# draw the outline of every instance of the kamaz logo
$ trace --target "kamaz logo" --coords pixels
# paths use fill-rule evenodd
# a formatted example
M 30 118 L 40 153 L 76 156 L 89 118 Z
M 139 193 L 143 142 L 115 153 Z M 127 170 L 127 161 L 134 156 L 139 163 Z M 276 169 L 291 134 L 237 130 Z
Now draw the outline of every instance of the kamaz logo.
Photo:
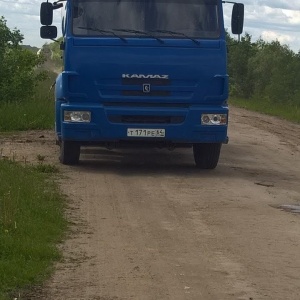
M 169 75 L 152 75 L 148 74 L 150 75 L 138 74 L 122 74 L 122 78 L 129 79 L 135 78 L 140 79 L 169 79 Z

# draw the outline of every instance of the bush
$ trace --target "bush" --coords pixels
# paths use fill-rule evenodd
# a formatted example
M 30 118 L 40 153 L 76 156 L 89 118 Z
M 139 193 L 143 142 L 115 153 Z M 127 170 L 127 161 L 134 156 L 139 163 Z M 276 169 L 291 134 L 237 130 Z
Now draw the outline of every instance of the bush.
M 300 91 L 299 87 L 300 75 L 300 53 L 293 52 L 287 45 L 283 45 L 278 41 L 266 42 L 261 39 L 255 42 L 251 42 L 252 36 L 246 33 L 238 45 L 228 34 L 227 38 L 229 46 L 228 65 L 228 69 L 230 77 L 230 96 L 237 98 L 241 98 L 255 100 L 259 99 L 265 105 L 270 107 L 275 106 L 279 109 L 287 105 L 291 111 L 298 111 L 300 104 Z
M 37 70 L 37 66 L 41 65 L 44 59 L 28 50 L 21 47 L 21 44 L 23 40 L 23 36 L 18 29 L 11 30 L 7 27 L 5 18 L 0 16 L 0 96 L 1 94 L 0 102 L 6 101 L 4 102 L 23 101 L 29 99 L 38 83 L 40 81 L 45 79 L 45 72 Z

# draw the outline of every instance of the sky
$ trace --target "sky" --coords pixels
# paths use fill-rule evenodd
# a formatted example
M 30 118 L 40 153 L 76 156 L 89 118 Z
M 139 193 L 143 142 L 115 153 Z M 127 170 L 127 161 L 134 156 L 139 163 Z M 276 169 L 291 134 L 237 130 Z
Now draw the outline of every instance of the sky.
M 244 31 L 250 34 L 254 41 L 261 37 L 266 41 L 279 40 L 282 44 L 286 44 L 297 53 L 300 49 L 300 0 L 240 0 L 240 2 L 245 4 L 245 14 Z M 48 40 L 42 40 L 39 36 L 39 31 L 40 25 L 39 18 L 40 4 L 43 0 L 0 0 L 0 16 L 4 16 L 7 21 L 8 28 L 18 28 L 24 36 L 23 44 L 40 47 Z M 230 23 L 232 4 L 224 4 L 225 27 L 230 29 Z M 53 25 L 60 27 L 61 21 L 60 9 L 55 14 Z

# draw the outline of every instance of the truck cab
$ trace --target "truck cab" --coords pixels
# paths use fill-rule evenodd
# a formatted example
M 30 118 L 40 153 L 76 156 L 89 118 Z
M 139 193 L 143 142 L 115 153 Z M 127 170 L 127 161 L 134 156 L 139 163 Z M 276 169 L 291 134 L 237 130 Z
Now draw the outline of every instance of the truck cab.
M 55 95 L 55 127 L 57 140 L 60 146 L 60 161 L 64 164 L 75 164 L 79 162 L 81 145 L 97 145 L 109 148 L 128 147 L 165 147 L 171 149 L 178 147 L 192 147 L 196 166 L 205 169 L 212 169 L 217 166 L 222 144 L 227 143 L 228 111 L 228 92 L 227 51 L 223 15 L 223 4 L 220 0 L 68 0 L 52 3 L 46 2 L 41 4 L 41 37 L 55 39 L 57 35 L 57 28 L 52 26 L 54 9 L 63 8 L 62 30 L 63 72 L 56 78 Z M 242 34 L 244 11 L 243 4 L 233 2 L 232 23 L 232 33 Z

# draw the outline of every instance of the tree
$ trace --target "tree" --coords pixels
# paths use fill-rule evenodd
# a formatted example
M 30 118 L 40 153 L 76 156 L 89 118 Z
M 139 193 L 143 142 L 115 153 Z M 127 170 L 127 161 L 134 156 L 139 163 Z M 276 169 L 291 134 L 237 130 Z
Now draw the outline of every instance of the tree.
M 271 105 L 278 103 L 293 106 L 297 108 L 300 106 L 300 90 L 299 86 L 300 78 L 300 50 L 296 55 L 287 45 L 283 45 L 278 41 L 267 42 L 261 39 L 251 43 L 251 36 L 246 33 L 242 38 L 240 43 L 235 42 L 227 33 L 227 42 L 229 50 L 228 59 L 228 69 L 230 77 L 230 91 L 232 96 L 247 98 L 254 98 L 267 102 Z
M 249 61 L 256 53 L 256 49 L 255 44 L 251 42 L 252 37 L 247 32 L 241 39 L 239 43 L 235 42 L 231 37 L 227 36 L 228 46 L 229 44 L 228 65 L 228 71 L 231 78 L 231 93 L 235 96 L 240 96 L 246 98 L 252 97 L 253 85 L 253 80 L 249 73 Z
M 273 41 L 268 43 L 261 40 L 257 41 L 257 47 L 258 51 L 255 56 L 249 60 L 249 72 L 255 80 L 253 90 L 256 97 L 263 97 L 278 103 L 289 103 L 294 97 L 294 95 L 298 88 L 299 72 L 299 60 L 294 52 L 286 45 L 281 45 L 279 41 Z
M 0 94 L 1 96 L 0 101 L 21 101 L 27 99 L 31 96 L 35 87 L 39 81 L 45 79 L 45 72 L 38 72 L 37 67 L 43 62 L 43 58 L 38 56 L 30 51 L 21 47 L 21 44 L 23 40 L 23 36 L 18 29 L 10 30 L 8 27 L 5 19 L 2 15 L 0 18 Z
M 56 40 L 58 41 L 49 44 L 49 47 L 52 52 L 52 59 L 56 65 L 57 66 L 61 66 L 62 64 L 62 51 L 60 49 L 60 45 L 64 39 L 61 37 Z

